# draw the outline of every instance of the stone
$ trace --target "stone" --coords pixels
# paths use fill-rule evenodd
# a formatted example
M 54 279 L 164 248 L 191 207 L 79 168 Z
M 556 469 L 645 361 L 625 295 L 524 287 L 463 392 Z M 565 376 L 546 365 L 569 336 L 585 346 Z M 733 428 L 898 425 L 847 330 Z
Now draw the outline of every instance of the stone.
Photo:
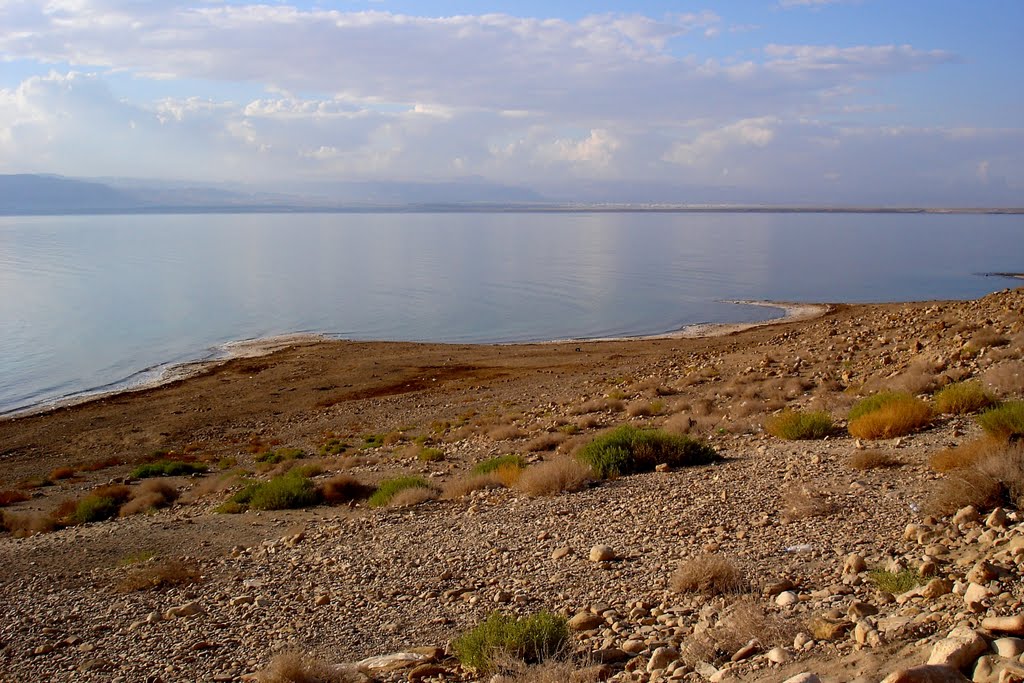
M 988 631 L 1024 635 L 1024 613 L 1019 615 L 1009 616 L 988 617 L 982 620 L 981 624 L 981 628 Z
M 946 638 L 935 643 L 931 651 L 927 664 L 947 666 L 961 671 L 989 648 L 985 639 L 979 634 L 967 627 L 957 627 Z
M 980 515 L 975 507 L 969 505 L 957 511 L 954 515 L 952 519 L 953 524 L 962 525 L 976 522 L 980 520 Z
M 860 601 L 853 601 L 849 606 L 847 610 L 847 616 L 852 621 L 856 621 L 866 616 L 870 616 L 878 614 L 878 608 L 868 603 Z
M 1024 667 L 1015 660 L 992 655 L 986 655 L 979 658 L 975 664 L 972 679 L 973 683 L 1006 683 L 1010 681 L 1024 681 Z
M 330 604 L 331 600 L 329 595 L 321 594 L 315 597 L 314 604 L 317 606 L 324 606 Z
M 825 615 L 817 615 L 810 621 L 809 626 L 812 635 L 815 640 L 824 640 L 831 641 L 841 639 L 854 626 L 848 621 L 829 617 Z
M 596 545 L 591 548 L 589 555 L 590 562 L 601 562 L 616 560 L 616 554 L 610 546 L 606 545 Z
M 592 614 L 588 612 L 580 612 L 571 618 L 568 622 L 569 628 L 574 631 L 585 631 L 594 629 L 604 624 L 605 622 L 604 618 L 598 615 Z
M 782 683 L 821 683 L 820 679 L 816 674 L 809 672 L 803 672 L 787 679 Z
M 991 593 L 988 588 L 982 585 L 973 582 L 968 585 L 963 597 L 965 605 L 970 609 L 978 611 L 982 610 L 982 601 L 990 596 Z
M 881 683 L 972 683 L 961 672 L 956 669 L 947 666 L 933 665 L 926 665 L 895 671 L 887 676 Z
M 254 602 L 254 597 L 250 595 L 240 595 L 242 596 L 237 596 L 230 599 L 229 604 L 232 606 L 239 606 L 251 604 Z
M 986 519 L 986 525 L 990 528 L 997 528 L 1001 529 L 1007 527 L 1007 519 L 1006 512 L 1000 507 L 996 507 Z
M 436 676 L 447 673 L 447 669 L 436 664 L 428 663 L 424 663 L 414 667 L 409 671 L 407 679 L 411 683 L 415 683 L 423 678 Z
M 843 574 L 858 574 L 867 570 L 867 565 L 865 559 L 860 555 L 856 553 L 851 553 L 845 559 L 843 567 Z
M 854 630 L 854 639 L 857 644 L 874 648 L 882 644 L 881 638 L 877 630 L 866 620 L 861 620 L 856 623 Z
M 799 599 L 796 593 L 792 591 L 783 591 L 776 596 L 775 603 L 781 607 L 788 607 L 798 603 Z
M 589 653 L 588 658 L 592 661 L 599 664 L 617 664 L 631 659 L 634 656 L 622 649 L 613 647 L 599 650 Z
M 651 656 L 646 669 L 648 673 L 664 669 L 672 662 L 679 658 L 679 652 L 673 648 L 667 647 L 660 647 L 655 649 Z
M 769 597 L 776 596 L 786 591 L 789 591 L 796 587 L 794 583 L 788 579 L 784 579 L 768 586 L 764 592 Z
M 1003 657 L 1016 658 L 1024 653 L 1024 639 L 1009 637 L 1004 637 L 994 640 L 991 645 L 994 652 Z
M 730 661 L 737 662 L 745 660 L 760 650 L 760 642 L 756 639 L 752 639 L 745 645 L 738 650 L 731 656 Z
M 934 599 L 950 593 L 953 587 L 952 583 L 948 580 L 940 578 L 936 578 L 929 581 L 925 586 L 920 589 L 920 595 L 928 599 Z
M 622 645 L 622 649 L 629 654 L 638 654 L 646 649 L 646 644 L 643 640 L 635 639 L 628 639 Z
M 402 652 L 370 657 L 359 661 L 356 665 L 358 669 L 375 673 L 384 673 L 414 667 L 427 662 L 430 658 L 424 654 L 412 652 Z
M 995 566 L 988 562 L 983 560 L 974 565 L 966 576 L 966 580 L 972 583 L 983 585 L 995 579 L 999 576 L 999 572 Z
M 165 617 L 169 619 L 176 618 L 185 618 L 205 613 L 205 610 L 200 606 L 198 602 L 191 602 L 180 606 L 169 609 L 165 614 Z
M 554 550 L 551 555 L 551 560 L 558 560 L 566 557 L 571 553 L 571 549 L 567 546 L 563 546 Z
M 774 647 L 766 654 L 766 658 L 771 662 L 777 664 L 782 664 L 788 662 L 791 658 L 791 657 L 788 651 L 781 647 Z

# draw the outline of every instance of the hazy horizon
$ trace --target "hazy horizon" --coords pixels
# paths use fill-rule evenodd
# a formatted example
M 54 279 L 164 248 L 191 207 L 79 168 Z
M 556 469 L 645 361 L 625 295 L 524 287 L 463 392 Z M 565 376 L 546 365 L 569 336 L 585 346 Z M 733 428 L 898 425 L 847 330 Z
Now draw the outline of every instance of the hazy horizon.
M 1024 66 L 1024 5 L 1014 0 L 981 3 L 853 0 L 781 0 L 763 3 L 670 1 L 565 3 L 365 0 L 255 4 L 178 0 L 137 4 L 120 0 L 18 1 L 0 4 L 0 173 L 50 173 L 79 178 L 129 178 L 239 184 L 265 191 L 295 192 L 336 182 L 477 183 L 525 190 L 557 201 L 813 203 L 820 204 L 1001 206 L 1020 203 L 1024 181 L 1024 95 L 1018 87 Z

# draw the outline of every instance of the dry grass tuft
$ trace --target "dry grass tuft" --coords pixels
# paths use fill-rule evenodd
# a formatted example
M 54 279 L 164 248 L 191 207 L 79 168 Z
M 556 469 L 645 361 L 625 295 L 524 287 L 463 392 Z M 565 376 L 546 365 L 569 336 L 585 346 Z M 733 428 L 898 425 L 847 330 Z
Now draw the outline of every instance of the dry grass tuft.
M 985 328 L 976 332 L 963 347 L 970 352 L 977 352 L 987 348 L 998 347 L 1008 345 L 1010 342 L 1009 338 L 991 328 Z
M 1024 394 L 1024 361 L 1018 361 L 1003 362 L 987 370 L 982 376 L 982 381 L 1001 396 L 1020 395 Z
M 410 487 L 399 491 L 387 502 L 387 507 L 398 508 L 411 507 L 434 499 L 438 497 L 438 492 L 436 489 L 424 487 Z
M 989 407 L 996 403 L 995 397 L 988 393 L 978 381 L 969 381 L 948 385 L 935 394 L 934 399 L 936 412 L 947 414 L 970 414 Z
M 794 521 L 807 518 L 827 515 L 836 511 L 836 507 L 831 503 L 823 492 L 805 484 L 792 484 L 782 490 L 782 516 L 785 521 Z
M 352 669 L 342 665 L 332 665 L 323 660 L 306 654 L 291 651 L 279 654 L 272 659 L 266 668 L 255 674 L 255 678 L 258 683 L 362 683 L 366 679 Z
M 487 432 L 487 437 L 494 441 L 501 441 L 525 438 L 528 435 L 515 425 L 504 425 L 493 428 Z
M 477 490 L 497 488 L 502 485 L 490 474 L 472 474 L 449 481 L 445 484 L 439 497 L 443 500 L 453 500 L 461 498 Z
M 603 679 L 597 667 L 580 668 L 570 662 L 550 661 L 535 665 L 528 665 L 521 661 L 509 657 L 507 661 L 499 661 L 496 668 L 502 672 L 500 677 L 501 683 L 596 683 Z
M 725 609 L 719 621 L 709 627 L 694 633 L 681 647 L 681 658 L 685 662 L 692 665 L 700 661 L 715 662 L 727 661 L 733 654 L 752 640 L 757 639 L 765 649 L 778 645 L 790 644 L 799 630 L 798 624 L 775 614 L 767 613 L 762 606 L 750 598 L 743 597 Z
M 825 411 L 813 412 L 806 412 L 791 410 L 787 410 L 765 421 L 764 427 L 769 434 L 785 440 L 807 440 L 822 439 L 830 435 L 833 431 L 834 427 L 831 415 Z
M 13 490 L 0 490 L 0 507 L 3 507 L 17 503 L 26 501 L 30 499 L 29 495 L 21 491 L 11 489 Z
M 939 472 L 946 472 L 971 466 L 988 457 L 993 453 L 999 451 L 1005 444 L 1004 440 L 991 437 L 985 437 L 950 448 L 943 449 L 930 457 L 930 465 L 933 470 Z
M 947 515 L 971 504 L 980 510 L 988 510 L 998 506 L 1019 509 L 1024 502 L 1024 446 L 1017 444 L 1005 444 L 973 464 L 953 471 L 944 479 L 939 481 L 925 505 L 925 510 L 932 514 Z
M 733 563 L 722 555 L 712 554 L 705 554 L 683 561 L 671 577 L 670 584 L 671 590 L 675 592 L 695 592 L 710 596 L 744 592 L 748 587 L 747 582 Z
M 132 592 L 146 590 L 155 590 L 193 584 L 199 582 L 201 577 L 198 565 L 193 562 L 187 562 L 177 559 L 168 559 L 150 563 L 132 572 L 117 585 L 118 590 L 122 592 Z
M 664 403 L 660 401 L 647 401 L 644 400 L 632 402 L 626 406 L 626 412 L 629 417 L 648 417 L 660 414 L 664 409 Z
M 978 423 L 986 433 L 990 436 L 1002 439 L 1019 439 L 1024 438 L 1024 401 L 1012 401 L 1003 404 L 998 407 L 987 410 L 976 418 Z
M 854 437 L 868 439 L 887 439 L 910 434 L 928 425 L 932 415 L 931 408 L 923 401 L 909 394 L 897 393 L 884 393 L 869 397 L 855 405 L 851 411 L 848 431 Z
M 524 447 L 527 451 L 531 452 L 550 451 L 556 448 L 568 438 L 567 434 L 560 432 L 547 432 L 536 437 L 527 442 Z
M 570 412 L 574 415 L 581 415 L 590 413 L 605 412 L 621 412 L 624 408 L 624 404 L 622 400 L 610 397 L 601 398 L 589 400 L 573 408 Z
M 57 528 L 57 522 L 53 515 L 39 512 L 14 513 L 6 512 L 0 512 L 0 527 L 7 530 L 17 537 L 24 537 L 52 531 Z
M 577 491 L 586 487 L 594 479 L 590 469 L 572 457 L 559 457 L 528 468 L 521 473 L 515 485 L 516 489 L 534 497 L 554 495 L 563 491 Z
M 179 492 L 173 485 L 161 480 L 150 479 L 145 481 L 133 491 L 131 499 L 122 505 L 118 513 L 120 517 L 124 517 L 168 506 L 179 498 Z
M 862 451 L 856 451 L 848 458 L 847 463 L 849 467 L 858 470 L 864 470 L 888 468 L 900 467 L 904 464 L 901 460 L 886 452 L 878 450 L 864 450 Z
M 914 395 L 932 393 L 939 385 L 939 381 L 936 376 L 934 367 L 930 361 L 916 361 L 908 366 L 903 372 L 892 378 L 883 380 L 885 389 L 892 391 L 907 393 Z
M 49 479 L 54 481 L 66 479 L 69 479 L 74 476 L 76 472 L 74 468 L 64 466 L 66 467 L 60 467 L 53 469 L 49 475 Z

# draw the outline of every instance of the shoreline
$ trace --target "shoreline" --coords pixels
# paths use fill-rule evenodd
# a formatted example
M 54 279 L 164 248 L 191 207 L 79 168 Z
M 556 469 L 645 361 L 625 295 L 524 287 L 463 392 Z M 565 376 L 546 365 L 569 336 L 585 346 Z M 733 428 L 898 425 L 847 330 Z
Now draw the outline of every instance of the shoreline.
M 279 335 L 227 342 L 215 347 L 209 356 L 197 360 L 153 366 L 108 385 L 1 413 L 0 422 L 44 414 L 114 397 L 154 389 L 205 374 L 233 360 L 263 357 L 292 346 L 317 344 L 322 342 L 352 341 L 322 333 L 288 333 Z M 834 309 L 834 304 L 739 300 L 729 300 L 722 303 L 762 307 L 783 312 L 781 316 L 764 320 L 738 323 L 697 323 L 685 325 L 677 330 L 647 335 L 575 338 L 484 344 L 473 344 L 477 346 L 522 346 L 538 344 L 585 344 L 611 342 L 633 342 L 649 340 L 692 339 L 719 337 L 770 325 L 808 320 L 825 314 Z M 397 339 L 397 343 L 432 345 L 458 345 L 454 342 L 406 342 Z M 143 377 L 158 370 L 156 377 L 136 382 L 131 381 L 132 377 Z M 396 343 L 396 340 L 358 340 L 362 343 Z

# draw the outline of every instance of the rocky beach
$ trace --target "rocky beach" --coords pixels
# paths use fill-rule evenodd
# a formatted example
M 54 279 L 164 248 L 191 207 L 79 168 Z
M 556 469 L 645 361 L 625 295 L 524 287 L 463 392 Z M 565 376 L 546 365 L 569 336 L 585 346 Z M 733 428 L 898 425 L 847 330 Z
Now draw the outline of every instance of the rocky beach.
M 978 409 L 943 408 L 942 389 L 966 385 L 1011 407 L 1024 398 L 1024 288 L 966 301 L 821 306 L 809 317 L 709 336 L 494 346 L 297 340 L 264 356 L 236 358 L 170 384 L 0 421 L 0 489 L 4 531 L 0 536 L 0 678 L 5 681 L 590 681 L 997 682 L 1024 681 L 1024 519 L 1013 474 L 993 473 L 993 459 L 1021 464 L 1018 432 L 988 437 Z M 547 612 L 565 618 L 569 635 L 553 658 L 535 667 L 509 661 L 485 670 L 459 661 L 452 644 L 495 611 L 523 617 Z M 708 463 L 653 462 L 641 472 L 602 477 L 580 464 L 588 444 L 625 425 L 707 445 L 716 453 Z M 903 433 L 853 434 L 851 413 L 868 397 L 895 391 L 927 406 L 927 416 Z M 256 505 L 254 486 L 291 477 L 310 496 L 295 510 Z M 782 436 L 778 425 L 789 415 L 828 416 L 821 433 Z M 416 486 L 379 504 L 369 494 L 399 477 L 418 478 Z M 108 514 L 97 514 L 90 501 L 115 500 Z

